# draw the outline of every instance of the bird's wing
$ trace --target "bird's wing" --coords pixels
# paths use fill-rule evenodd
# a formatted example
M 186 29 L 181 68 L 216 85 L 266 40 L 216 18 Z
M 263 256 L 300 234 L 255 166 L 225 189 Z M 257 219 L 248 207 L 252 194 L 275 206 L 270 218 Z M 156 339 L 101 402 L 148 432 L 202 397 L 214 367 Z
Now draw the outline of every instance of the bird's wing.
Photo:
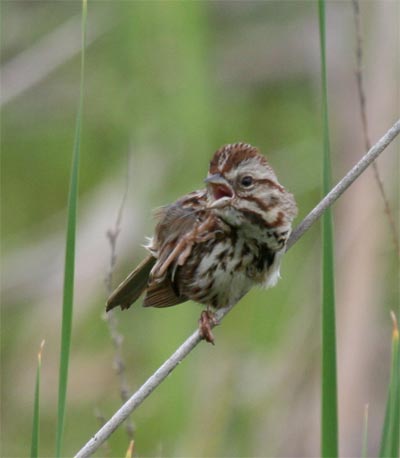
M 180 295 L 175 275 L 179 267 L 191 253 L 192 246 L 195 242 L 195 234 L 198 227 L 204 220 L 205 191 L 197 191 L 183 197 L 174 203 L 157 211 L 158 222 L 150 250 L 152 254 L 146 257 L 132 273 L 120 284 L 107 301 L 107 311 L 119 305 L 123 309 L 129 308 L 132 303 L 147 289 L 143 306 L 166 307 L 185 302 L 187 298 Z
M 179 294 L 179 266 L 183 264 L 190 254 L 194 243 L 196 230 L 204 218 L 205 196 L 204 192 L 195 192 L 185 196 L 169 206 L 162 209 L 158 212 L 159 223 L 156 228 L 154 242 L 157 253 L 157 261 L 151 272 L 149 283 L 144 302 L 144 307 L 169 307 L 184 302 L 189 299 Z
M 156 281 L 161 282 L 169 273 L 173 279 L 178 263 L 184 262 L 184 257 L 188 257 L 195 242 L 195 235 L 199 226 L 206 218 L 205 203 L 205 193 L 197 191 L 183 197 L 171 205 L 162 209 L 158 214 L 159 220 L 155 231 L 154 246 L 156 253 L 157 261 L 152 271 L 152 278 Z

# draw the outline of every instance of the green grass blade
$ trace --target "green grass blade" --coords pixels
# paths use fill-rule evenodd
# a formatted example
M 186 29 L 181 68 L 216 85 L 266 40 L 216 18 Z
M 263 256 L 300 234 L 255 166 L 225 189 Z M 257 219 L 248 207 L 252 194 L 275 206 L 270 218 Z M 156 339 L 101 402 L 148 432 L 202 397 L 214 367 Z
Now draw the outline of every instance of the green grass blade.
M 338 429 L 337 406 L 337 385 L 336 352 L 335 309 L 334 278 L 333 233 L 332 209 L 327 209 L 322 218 L 322 244 L 323 248 L 322 257 L 323 278 L 322 293 L 322 390 L 321 437 L 321 457 L 338 457 Z M 331 187 L 331 166 L 329 132 L 326 60 L 325 19 L 325 0 L 319 0 L 319 20 L 321 60 L 322 104 L 323 144 L 323 195 L 327 194 Z
M 75 265 L 75 248 L 76 220 L 78 193 L 79 160 L 82 119 L 84 76 L 84 72 L 87 12 L 87 1 L 82 0 L 82 40 L 81 63 L 80 86 L 80 93 L 76 121 L 75 138 L 74 143 L 71 175 L 69 191 L 67 225 L 66 247 L 64 277 L 63 303 L 62 318 L 61 341 L 58 397 L 58 410 L 56 440 L 56 456 L 60 458 L 61 454 L 64 428 L 69 360 L 73 310 L 74 275 Z
M 385 417 L 381 441 L 380 453 L 380 457 L 398 457 L 400 453 L 400 362 L 399 339 L 399 332 L 396 318 L 394 313 L 392 312 L 393 327 L 392 340 L 392 353 L 391 370 L 386 407 Z
M 39 455 L 39 434 L 40 412 L 40 383 L 41 363 L 41 359 L 43 348 L 45 342 L 44 339 L 41 343 L 40 349 L 38 353 L 38 359 L 36 377 L 34 399 L 33 419 L 32 430 L 31 447 L 30 458 L 37 458 Z

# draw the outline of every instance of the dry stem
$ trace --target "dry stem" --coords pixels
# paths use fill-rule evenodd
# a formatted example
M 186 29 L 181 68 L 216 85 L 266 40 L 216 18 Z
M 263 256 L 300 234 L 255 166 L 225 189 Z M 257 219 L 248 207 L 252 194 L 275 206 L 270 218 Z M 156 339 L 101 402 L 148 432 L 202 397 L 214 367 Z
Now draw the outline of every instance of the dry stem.
M 287 251 L 321 215 L 325 210 L 333 204 L 382 152 L 393 140 L 400 133 L 400 120 L 397 120 L 395 123 L 386 133 L 359 161 L 345 176 L 320 202 L 304 219 L 296 228 L 293 232 L 287 244 Z
M 356 55 L 357 59 L 356 76 L 358 93 L 360 105 L 360 113 L 361 117 L 365 149 L 368 150 L 371 148 L 366 110 L 366 97 L 364 89 L 363 76 L 363 53 L 360 17 L 359 0 L 353 0 L 353 4 L 356 36 Z M 384 204 L 384 210 L 387 216 L 391 232 L 393 244 L 394 244 L 397 254 L 400 258 L 400 245 L 393 215 L 390 206 L 379 171 L 378 164 L 373 161 L 372 166 L 375 179 Z
M 202 339 L 197 329 L 128 400 L 112 417 L 87 443 L 76 455 L 75 458 L 82 458 L 87 457 L 94 453 L 99 447 L 119 426 L 163 381 L 180 363 L 199 343 Z M 321 215 L 324 211 L 334 203 L 345 191 L 394 139 L 400 132 L 400 120 L 398 120 L 386 133 L 360 160 L 346 175 L 321 201 L 308 215 L 295 230 L 289 240 L 287 249 L 289 249 L 309 228 Z M 216 312 L 217 321 L 221 321 L 226 314 L 234 307 L 229 306 Z
M 118 330 L 118 321 L 113 310 L 104 315 L 115 351 L 114 356 L 114 367 L 119 379 L 120 393 L 121 398 L 124 404 L 128 400 L 130 391 L 126 376 L 125 365 L 122 355 L 122 347 L 123 337 Z M 127 157 L 127 171 L 123 196 L 121 201 L 114 227 L 107 231 L 107 237 L 109 241 L 111 251 L 110 256 L 110 261 L 108 273 L 105 279 L 106 287 L 109 296 L 112 292 L 112 279 L 117 257 L 116 252 L 117 239 L 120 232 L 123 212 L 128 192 L 129 180 L 129 154 Z M 133 440 L 134 434 L 134 424 L 128 416 L 125 427 L 129 440 Z

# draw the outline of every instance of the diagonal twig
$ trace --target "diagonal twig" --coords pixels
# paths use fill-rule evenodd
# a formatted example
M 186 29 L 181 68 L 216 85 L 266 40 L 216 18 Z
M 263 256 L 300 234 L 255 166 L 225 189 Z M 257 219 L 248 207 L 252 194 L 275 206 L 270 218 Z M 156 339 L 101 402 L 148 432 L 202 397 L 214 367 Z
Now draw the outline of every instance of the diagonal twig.
M 370 142 L 366 110 L 366 97 L 364 89 L 363 76 L 363 55 L 362 38 L 360 20 L 360 15 L 359 0 L 353 0 L 353 4 L 356 36 L 356 56 L 357 60 L 356 75 L 358 94 L 360 106 L 360 111 L 365 149 L 368 150 L 372 147 Z M 397 233 L 395 221 L 390 206 L 388 198 L 385 191 L 383 182 L 379 172 L 378 164 L 373 162 L 372 166 L 375 179 L 384 204 L 384 210 L 387 216 L 392 236 L 392 240 L 398 256 L 400 257 L 400 245 Z
M 200 342 L 202 339 L 197 329 L 160 367 L 129 399 L 112 417 L 86 444 L 75 456 L 75 458 L 82 458 L 87 457 L 94 453 L 99 447 L 120 425 L 162 382 Z M 385 134 L 360 160 L 345 176 L 321 201 L 308 215 L 294 231 L 289 240 L 287 250 L 300 238 L 321 215 L 326 209 L 332 205 L 394 139 L 400 132 L 400 118 Z M 221 321 L 225 315 L 229 313 L 233 306 L 229 306 L 216 312 L 217 321 Z

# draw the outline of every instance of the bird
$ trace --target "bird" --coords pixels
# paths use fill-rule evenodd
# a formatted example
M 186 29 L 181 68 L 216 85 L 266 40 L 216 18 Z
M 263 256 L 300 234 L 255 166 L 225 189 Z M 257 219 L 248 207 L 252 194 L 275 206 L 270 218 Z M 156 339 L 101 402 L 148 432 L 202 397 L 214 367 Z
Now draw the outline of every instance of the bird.
M 191 300 L 206 307 L 200 314 L 199 325 L 200 336 L 214 345 L 214 337 L 211 329 L 218 323 L 215 317 L 215 310 L 234 305 L 254 286 L 269 288 L 275 285 L 280 277 L 280 265 L 292 227 L 292 223 L 297 214 L 297 206 L 293 195 L 280 184 L 274 171 L 258 148 L 246 143 L 240 142 L 224 145 L 216 151 L 210 162 L 204 188 L 188 193 L 171 204 L 160 208 L 156 213 L 157 223 L 153 235 L 145 246 L 149 254 L 143 260 L 115 290 L 108 299 L 106 307 L 107 311 L 119 306 L 123 310 L 128 308 L 144 293 L 143 306 L 160 308 L 173 306 Z

